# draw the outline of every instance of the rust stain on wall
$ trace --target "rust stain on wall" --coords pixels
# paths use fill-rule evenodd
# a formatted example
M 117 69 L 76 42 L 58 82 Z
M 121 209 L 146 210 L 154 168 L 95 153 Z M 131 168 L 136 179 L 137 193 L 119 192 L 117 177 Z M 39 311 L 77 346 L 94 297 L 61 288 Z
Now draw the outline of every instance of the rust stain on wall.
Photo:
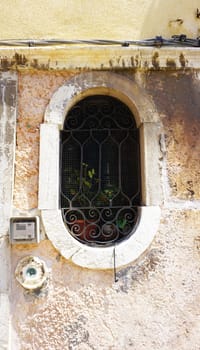
M 169 57 L 166 61 L 166 66 L 172 68 L 176 68 L 176 63 L 174 59 L 169 59 Z
M 12 58 L 4 57 L 0 57 L 0 69 L 4 71 L 4 70 L 8 70 L 16 67 L 17 66 L 22 66 L 26 67 L 28 62 L 28 60 L 25 55 L 21 54 L 15 53 Z
M 181 65 L 182 68 L 185 68 L 188 62 L 187 61 L 184 55 L 183 54 L 182 52 L 179 57 L 179 61 Z
M 33 51 L 28 52 L 28 48 L 24 48 L 20 50 L 13 55 L 12 54 L 13 51 L 5 53 L 4 55 L 0 55 L 0 71 L 17 70 L 47 70 L 57 69 L 61 71 L 69 69 L 85 70 L 92 69 L 98 70 L 103 68 L 110 69 L 128 69 L 132 68 L 139 69 L 147 69 L 157 70 L 166 69 L 170 70 L 176 68 L 177 70 L 187 67 L 189 63 L 183 53 L 178 53 L 171 58 L 166 58 L 171 52 L 164 53 L 152 47 L 152 56 L 145 57 L 146 53 L 142 51 L 138 53 L 122 51 L 117 51 L 113 54 L 106 52 L 108 51 L 103 52 L 96 47 L 94 47 L 95 51 L 94 51 L 87 47 L 83 48 L 78 51 L 74 51 L 74 55 L 81 58 L 72 63 L 70 57 L 73 57 L 73 53 L 70 53 L 66 47 L 55 49 L 48 48 L 48 50 L 42 53 L 32 46 Z
M 157 52 L 156 51 L 152 57 L 152 65 L 155 69 L 159 69 L 159 53 Z
M 31 67 L 29 68 L 45 69 L 49 70 L 49 64 L 48 60 L 46 64 L 38 63 L 40 62 L 36 59 L 32 59 L 31 62 L 25 54 L 20 54 L 16 52 L 11 58 L 6 56 L 0 56 L 0 70 L 5 71 L 12 69 L 16 69 L 17 67 L 26 68 L 29 66 Z

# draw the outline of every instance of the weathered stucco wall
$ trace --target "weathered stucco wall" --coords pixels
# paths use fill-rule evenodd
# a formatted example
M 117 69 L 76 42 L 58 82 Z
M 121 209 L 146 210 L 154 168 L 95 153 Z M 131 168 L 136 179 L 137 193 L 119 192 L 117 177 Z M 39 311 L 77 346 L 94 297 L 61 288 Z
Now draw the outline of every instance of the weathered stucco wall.
M 101 271 L 97 272 L 76 267 L 63 259 L 58 255 L 49 242 L 44 241 L 39 248 L 25 250 L 21 249 L 13 249 L 13 270 L 20 257 L 26 254 L 33 253 L 44 259 L 52 270 L 52 277 L 48 290 L 42 295 L 31 295 L 23 291 L 16 281 L 13 281 L 12 301 L 13 327 L 18 336 L 19 346 L 13 341 L 13 349 L 28 350 L 44 349 L 94 350 L 108 349 L 119 350 L 123 349 L 146 350 L 168 350 L 172 349 L 191 350 L 198 350 L 200 338 L 199 333 L 199 256 L 197 231 L 199 231 L 199 211 L 164 209 L 160 231 L 149 252 L 135 264 L 122 269 L 118 273 L 118 282 L 114 284 L 113 271 Z
M 165 2 L 162 0 L 144 0 L 140 1 L 132 0 L 111 0 L 93 1 L 91 6 L 91 0 L 62 0 L 52 1 L 44 0 L 43 2 L 36 0 L 22 0 L 15 2 L 13 7 L 13 0 L 8 0 L 1 5 L 0 38 L 3 39 L 55 38 L 70 39 L 140 39 L 157 35 L 161 35 L 169 37 L 175 33 L 180 34 L 184 33 L 189 36 L 195 37 L 199 36 L 199 19 L 196 15 L 199 4 L 198 0 L 180 2 L 171 0 Z
M 117 73 L 127 76 L 141 86 L 153 101 L 163 123 L 163 136 L 160 140 L 161 156 L 161 176 L 164 198 L 160 227 L 155 239 L 149 250 L 134 263 L 118 270 L 117 274 L 118 282 L 114 283 L 113 270 L 98 271 L 85 269 L 78 267 L 61 257 L 49 241 L 45 239 L 38 245 L 13 245 L 11 250 L 12 262 L 12 290 L 10 295 L 12 320 L 11 347 L 14 350 L 62 349 L 77 350 L 89 349 L 136 350 L 168 350 L 172 348 L 186 350 L 199 350 L 200 339 L 199 332 L 200 317 L 199 308 L 199 259 L 200 239 L 199 235 L 200 225 L 200 194 L 199 181 L 200 161 L 199 157 L 200 141 L 199 93 L 200 89 L 199 73 L 191 70 L 184 71 L 166 70 L 144 72 L 140 71 L 122 71 Z M 37 207 L 38 173 L 39 126 L 43 121 L 44 111 L 54 91 L 78 71 L 57 71 L 25 71 L 19 74 L 19 88 L 14 206 L 17 210 L 27 212 Z M 19 260 L 30 253 L 44 259 L 51 271 L 50 280 L 47 287 L 40 292 L 26 292 L 14 278 L 14 271 Z

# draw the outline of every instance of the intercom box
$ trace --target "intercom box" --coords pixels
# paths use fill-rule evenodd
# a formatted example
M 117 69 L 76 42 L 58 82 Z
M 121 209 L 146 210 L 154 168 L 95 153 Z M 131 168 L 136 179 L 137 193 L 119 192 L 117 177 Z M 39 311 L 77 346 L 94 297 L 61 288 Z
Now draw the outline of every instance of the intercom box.
M 30 243 L 39 243 L 40 237 L 40 227 L 39 218 L 40 217 L 37 216 L 33 217 L 12 217 L 10 220 L 10 239 L 11 243 L 19 243 L 23 244 Z

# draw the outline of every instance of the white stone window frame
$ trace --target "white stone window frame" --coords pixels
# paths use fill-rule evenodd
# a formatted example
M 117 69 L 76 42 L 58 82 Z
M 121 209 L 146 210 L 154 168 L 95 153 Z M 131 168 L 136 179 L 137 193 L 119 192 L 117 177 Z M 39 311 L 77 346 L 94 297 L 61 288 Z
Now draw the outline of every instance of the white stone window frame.
M 115 249 L 115 267 L 123 266 L 137 259 L 150 245 L 158 229 L 160 220 L 160 205 L 162 200 L 161 179 L 159 163 L 160 154 L 159 141 L 162 130 L 160 119 L 152 102 L 141 87 L 135 82 L 117 73 L 96 71 L 91 72 L 82 73 L 69 80 L 56 91 L 52 97 L 45 113 L 44 123 L 41 125 L 40 142 L 39 196 L 39 207 L 46 234 L 54 246 L 62 256 L 76 264 L 83 267 L 97 269 L 106 269 L 113 268 L 114 262 L 114 247 Z M 140 219 L 134 233 L 127 239 L 110 247 L 91 247 L 81 243 L 71 236 L 64 224 L 59 206 L 59 152 L 60 136 L 59 132 L 63 127 L 64 121 L 68 112 L 72 106 L 85 97 L 96 94 L 110 95 L 117 98 L 127 105 L 133 113 L 140 132 L 141 164 L 142 192 L 142 204 L 139 209 L 140 213 Z

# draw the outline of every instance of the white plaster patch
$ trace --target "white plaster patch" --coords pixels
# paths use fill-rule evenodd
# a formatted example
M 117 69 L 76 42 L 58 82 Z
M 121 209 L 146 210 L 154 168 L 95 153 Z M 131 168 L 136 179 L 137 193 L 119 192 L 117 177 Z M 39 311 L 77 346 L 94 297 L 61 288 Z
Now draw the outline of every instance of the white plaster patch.
M 45 120 L 52 123 L 52 122 L 56 124 L 62 124 L 62 118 L 63 110 L 67 104 L 67 101 L 72 98 L 72 96 L 76 94 L 78 92 L 78 88 L 73 85 L 74 84 L 69 84 L 61 86 L 56 92 L 55 92 L 53 100 L 51 100 L 46 111 L 46 116 Z
M 39 194 L 39 205 L 38 205 L 40 209 L 55 209 L 58 207 L 59 179 L 59 144 L 59 132 L 57 124 L 42 124 L 40 131 L 40 161 L 39 184 L 40 189 Z
M 1 237 L 0 238 L 0 293 L 6 293 L 9 289 L 9 281 L 10 281 L 8 277 L 10 274 L 9 268 L 10 258 L 10 252 L 8 242 L 8 238 L 5 236 Z
M 8 350 L 9 334 L 8 330 L 9 328 L 10 310 L 8 294 L 1 294 L 0 292 L 0 349 L 3 350 Z

